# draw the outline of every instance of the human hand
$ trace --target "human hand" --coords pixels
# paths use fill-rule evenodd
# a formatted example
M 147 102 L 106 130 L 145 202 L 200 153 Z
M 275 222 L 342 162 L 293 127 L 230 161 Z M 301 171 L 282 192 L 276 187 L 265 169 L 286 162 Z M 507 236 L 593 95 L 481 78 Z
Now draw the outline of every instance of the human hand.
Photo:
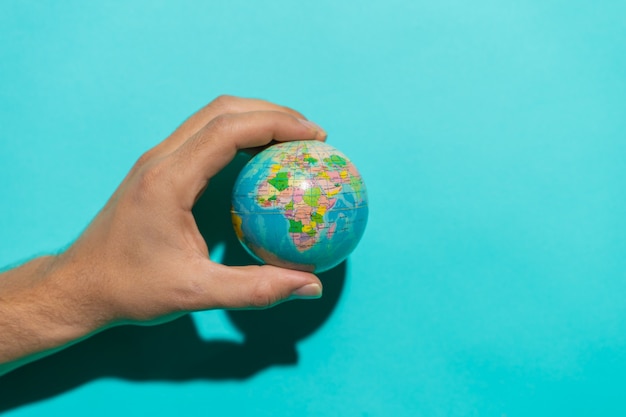
M 258 308 L 267 307 L 290 298 L 315 298 L 321 295 L 321 282 L 312 274 L 269 266 L 228 267 L 209 260 L 207 246 L 196 225 L 191 209 L 211 178 L 230 162 L 238 150 L 266 145 L 272 140 L 325 139 L 324 131 L 293 110 L 264 101 L 229 97 L 220 97 L 191 117 L 168 138 L 140 158 L 107 204 L 80 238 L 56 260 L 54 267 L 65 272 L 58 275 L 59 285 L 72 289 L 77 298 L 76 302 L 87 307 L 86 317 L 96 317 L 97 326 L 123 322 L 155 323 L 171 319 L 191 311 L 218 308 Z
M 275 140 L 325 140 L 326 134 L 320 127 L 308 121 L 296 111 L 264 101 L 223 96 L 217 99 L 193 115 L 165 140 L 141 156 L 105 206 L 81 236 L 63 254 L 39 258 L 0 275 L 0 365 L 0 375 L 16 367 L 62 348 L 110 326 L 127 323 L 154 324 L 170 320 L 192 311 L 219 308 L 264 308 L 292 298 L 316 298 L 321 296 L 321 283 L 313 274 L 270 266 L 229 267 L 210 261 L 206 244 L 196 225 L 191 209 L 211 178 L 230 162 L 239 150 L 264 146 Z

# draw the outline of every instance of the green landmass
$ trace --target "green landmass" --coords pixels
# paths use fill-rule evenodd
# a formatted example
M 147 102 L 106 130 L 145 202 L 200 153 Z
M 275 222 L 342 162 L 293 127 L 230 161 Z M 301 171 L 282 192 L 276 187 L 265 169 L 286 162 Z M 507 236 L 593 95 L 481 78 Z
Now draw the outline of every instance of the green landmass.
M 304 202 L 308 205 L 312 207 L 317 207 L 318 205 L 318 201 L 321 195 L 321 191 L 320 187 L 312 187 L 308 189 L 304 192 L 303 198 Z
M 310 156 L 304 159 L 304 160 L 309 163 L 312 164 L 316 164 L 318 163 L 318 159 L 314 158 Z
M 268 198 L 268 201 L 275 201 L 277 200 L 277 196 L 276 195 L 272 195 L 272 196 Z
M 316 235 L 317 231 L 314 229 L 309 229 L 306 233 L 310 236 L 312 237 Z
M 329 157 L 323 160 L 328 164 L 331 165 L 343 166 L 341 167 L 346 166 L 347 162 L 344 158 L 338 155 L 333 154 Z
M 279 192 L 284 190 L 288 188 L 288 173 L 286 172 L 278 172 L 275 177 L 272 178 L 268 180 L 268 183 L 278 190 Z
M 303 225 L 301 221 L 295 221 L 291 219 L 289 219 L 289 233 L 302 233 L 302 231 Z
M 313 212 L 311 216 L 311 220 L 317 223 L 323 223 L 323 216 L 316 212 Z
M 362 181 L 359 177 L 351 176 L 350 180 L 350 184 L 353 189 L 355 192 L 358 199 L 361 199 Z
M 293 200 L 291 201 L 284 206 L 285 210 L 293 210 L 294 206 L 294 204 Z

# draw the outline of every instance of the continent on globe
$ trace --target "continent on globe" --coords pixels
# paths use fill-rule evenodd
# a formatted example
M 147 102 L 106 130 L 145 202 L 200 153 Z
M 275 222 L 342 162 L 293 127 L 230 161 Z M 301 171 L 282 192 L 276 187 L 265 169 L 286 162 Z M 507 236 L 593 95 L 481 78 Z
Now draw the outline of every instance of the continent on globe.
M 341 263 L 354 249 L 363 235 L 368 217 L 367 193 L 362 177 L 352 162 L 342 153 L 330 145 L 317 141 L 293 141 L 273 145 L 251 159 L 242 170 L 234 186 L 232 206 L 232 221 L 238 238 L 246 250 L 257 259 L 265 263 L 302 270 L 320 272 L 327 270 Z

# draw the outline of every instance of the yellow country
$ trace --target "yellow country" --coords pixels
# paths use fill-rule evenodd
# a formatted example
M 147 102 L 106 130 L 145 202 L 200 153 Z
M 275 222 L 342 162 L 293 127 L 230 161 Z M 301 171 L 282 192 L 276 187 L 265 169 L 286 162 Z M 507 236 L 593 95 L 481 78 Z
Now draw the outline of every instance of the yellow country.
M 319 173 L 318 176 L 324 179 L 328 179 L 329 181 L 330 177 L 327 172 L 323 171 Z
M 233 212 L 231 212 L 232 217 L 232 221 L 236 235 L 241 241 L 243 238 L 243 232 L 241 227 L 242 225 L 242 220 L 240 216 L 239 216 Z

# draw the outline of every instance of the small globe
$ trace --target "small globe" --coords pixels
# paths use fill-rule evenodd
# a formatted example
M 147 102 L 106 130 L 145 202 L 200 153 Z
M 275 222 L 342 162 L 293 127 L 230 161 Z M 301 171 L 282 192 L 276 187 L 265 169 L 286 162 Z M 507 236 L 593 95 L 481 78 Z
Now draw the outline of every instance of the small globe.
M 265 263 L 304 271 L 323 272 L 341 263 L 356 247 L 364 232 L 368 215 L 368 205 L 367 192 L 362 178 L 353 163 L 342 153 L 330 145 L 317 141 L 293 141 L 273 145 L 258 154 L 247 163 L 238 176 L 233 191 L 231 214 L 234 228 L 239 240 L 247 251 L 258 260 Z

